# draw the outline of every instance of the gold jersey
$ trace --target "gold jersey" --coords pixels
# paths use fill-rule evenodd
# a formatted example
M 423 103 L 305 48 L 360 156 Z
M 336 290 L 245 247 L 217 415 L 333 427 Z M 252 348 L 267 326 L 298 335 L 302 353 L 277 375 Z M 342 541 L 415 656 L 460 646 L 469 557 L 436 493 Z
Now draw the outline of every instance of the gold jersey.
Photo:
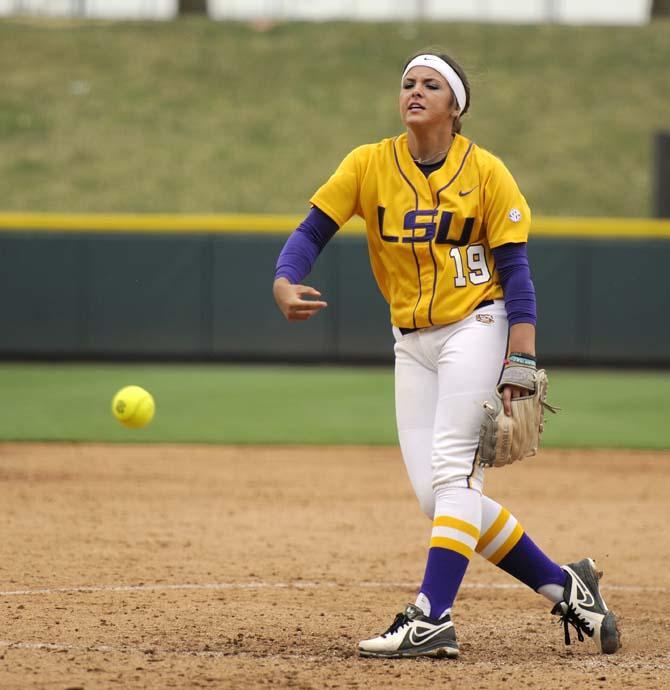
M 530 223 L 530 210 L 514 179 L 501 160 L 461 135 L 456 135 L 444 164 L 426 178 L 410 156 L 406 133 L 402 135 L 359 147 L 348 154 L 332 176 L 309 200 L 341 226 L 354 215 L 360 215 L 366 223 L 369 253 L 375 279 L 391 310 L 391 321 L 395 326 L 409 328 L 454 323 L 468 316 L 480 302 L 504 296 L 490 249 L 504 244 L 527 242 Z

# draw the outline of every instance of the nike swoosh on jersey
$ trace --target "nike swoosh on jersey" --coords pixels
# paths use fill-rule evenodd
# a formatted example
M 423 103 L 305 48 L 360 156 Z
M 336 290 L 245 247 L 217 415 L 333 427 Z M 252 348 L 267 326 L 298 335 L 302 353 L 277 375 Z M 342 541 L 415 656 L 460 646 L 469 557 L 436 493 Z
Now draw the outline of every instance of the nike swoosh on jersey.
M 479 187 L 479 185 L 476 185 L 476 186 L 469 190 L 463 191 L 465 190 L 460 190 L 459 192 L 459 196 L 466 196 Z

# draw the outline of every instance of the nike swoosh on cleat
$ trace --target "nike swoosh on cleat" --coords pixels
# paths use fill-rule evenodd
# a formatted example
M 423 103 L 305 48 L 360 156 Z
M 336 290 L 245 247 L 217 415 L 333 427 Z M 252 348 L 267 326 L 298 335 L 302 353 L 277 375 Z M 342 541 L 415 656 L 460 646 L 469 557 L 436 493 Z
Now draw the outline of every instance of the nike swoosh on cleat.
M 571 569 L 570 570 L 577 593 L 577 599 L 578 603 L 586 608 L 591 608 L 595 606 L 596 602 L 591 592 L 581 578 Z
M 465 196 L 469 194 L 473 191 L 479 187 L 479 185 L 477 185 L 471 189 L 466 191 L 460 190 L 459 192 L 459 196 Z
M 417 646 L 428 641 L 437 635 L 453 626 L 453 622 L 450 622 L 435 629 L 424 629 L 426 632 L 420 633 L 414 628 L 410 631 L 409 640 L 411 644 Z

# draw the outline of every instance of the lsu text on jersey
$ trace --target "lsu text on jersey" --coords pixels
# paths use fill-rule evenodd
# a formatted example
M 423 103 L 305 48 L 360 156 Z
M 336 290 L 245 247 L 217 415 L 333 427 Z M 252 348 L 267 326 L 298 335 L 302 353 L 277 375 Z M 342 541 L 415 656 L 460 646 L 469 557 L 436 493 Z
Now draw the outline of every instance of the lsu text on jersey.
M 530 223 L 530 210 L 514 179 L 501 160 L 461 135 L 456 135 L 444 164 L 426 178 L 410 156 L 406 134 L 354 149 L 310 201 L 341 226 L 355 214 L 365 219 L 371 264 L 378 286 L 390 306 L 392 324 L 402 328 L 418 328 L 457 322 L 469 315 L 483 301 L 503 298 L 502 291 L 490 249 L 504 244 L 527 242 Z

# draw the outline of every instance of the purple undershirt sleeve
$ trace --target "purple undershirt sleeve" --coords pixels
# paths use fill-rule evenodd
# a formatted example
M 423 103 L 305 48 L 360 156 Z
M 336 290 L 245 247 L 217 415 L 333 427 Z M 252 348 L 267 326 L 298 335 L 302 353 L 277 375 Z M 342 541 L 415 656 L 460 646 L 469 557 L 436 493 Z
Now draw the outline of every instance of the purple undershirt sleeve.
M 327 243 L 339 229 L 337 223 L 321 210 L 314 206 L 299 226 L 289 237 L 278 257 L 275 273 L 275 279 L 285 277 L 293 284 L 300 283 L 311 271 L 316 259 Z
M 536 324 L 536 304 L 535 291 L 531 276 L 527 253 L 527 243 L 509 243 L 492 249 L 494 260 L 500 277 L 509 324 L 525 323 Z

